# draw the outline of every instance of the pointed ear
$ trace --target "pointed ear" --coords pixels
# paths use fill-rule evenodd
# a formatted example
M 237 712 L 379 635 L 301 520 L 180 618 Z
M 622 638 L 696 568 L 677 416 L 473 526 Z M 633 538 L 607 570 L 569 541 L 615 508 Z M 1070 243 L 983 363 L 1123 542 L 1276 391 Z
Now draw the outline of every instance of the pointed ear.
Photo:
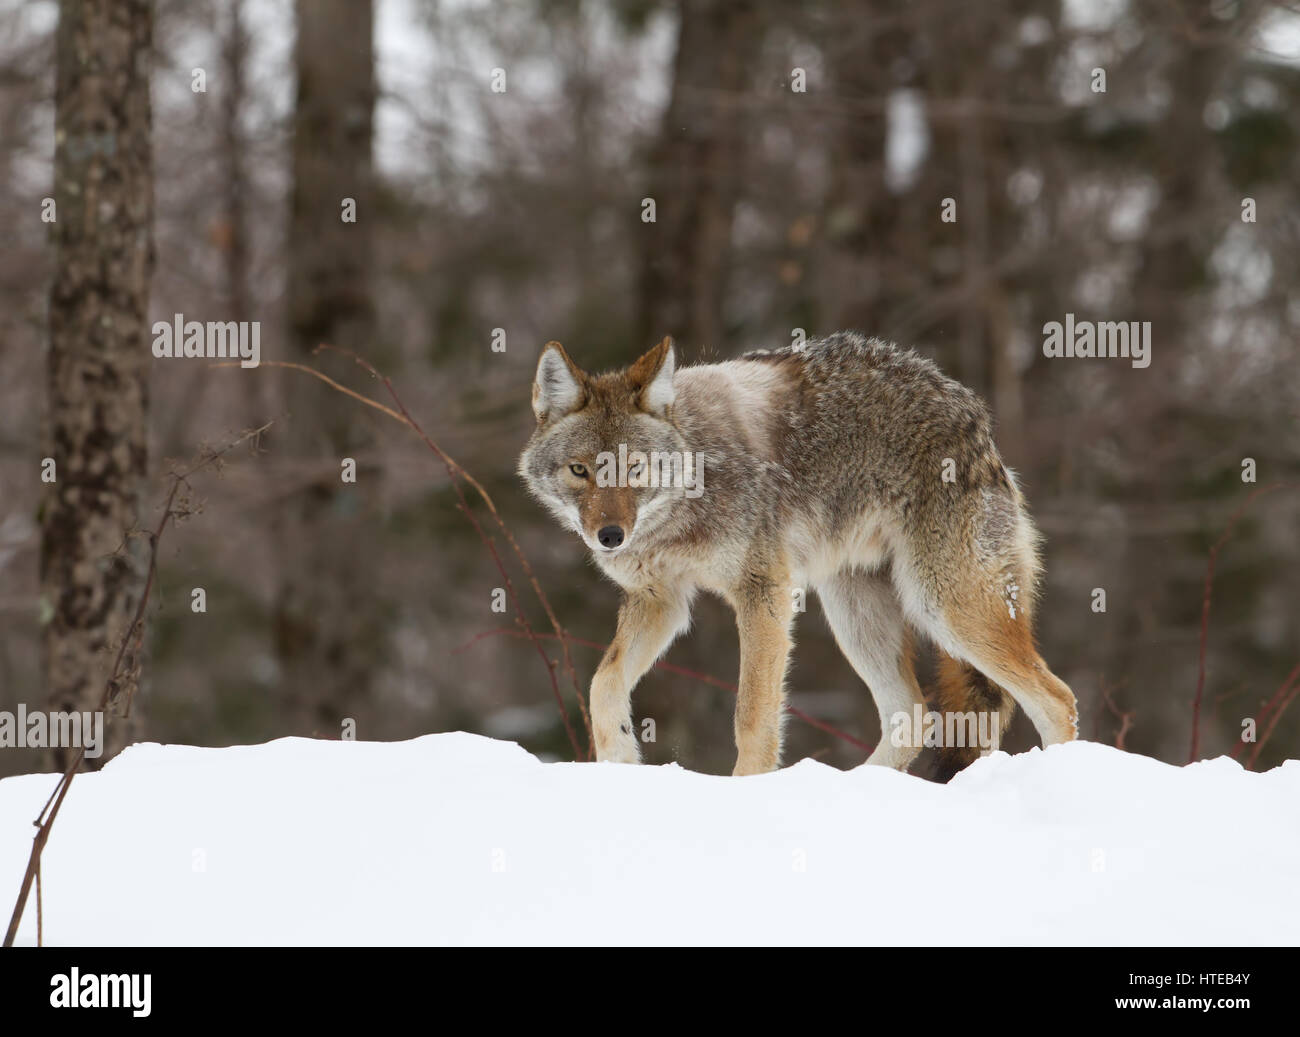
M 570 359 L 560 343 L 552 341 L 545 345 L 539 360 L 532 392 L 532 406 L 538 421 L 542 422 L 560 417 L 579 409 L 585 398 L 584 381 L 586 376 Z
M 639 391 L 637 402 L 641 409 L 657 417 L 664 418 L 668 417 L 675 399 L 674 377 L 675 369 L 675 353 L 671 337 L 665 337 L 662 341 L 636 361 L 629 371 L 629 379 Z

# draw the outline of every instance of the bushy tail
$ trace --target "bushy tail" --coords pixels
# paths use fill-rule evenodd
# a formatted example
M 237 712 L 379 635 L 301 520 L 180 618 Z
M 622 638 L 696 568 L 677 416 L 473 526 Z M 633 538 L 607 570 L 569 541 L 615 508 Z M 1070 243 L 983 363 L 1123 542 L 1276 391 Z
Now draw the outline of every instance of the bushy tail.
M 1016 704 L 1009 694 L 968 663 L 956 659 L 940 650 L 938 654 L 938 678 L 934 696 L 936 709 L 940 714 L 959 713 L 998 713 L 998 723 L 995 728 L 985 726 L 990 731 L 996 729 L 999 744 L 1009 724 Z M 932 777 L 935 781 L 946 782 L 976 759 L 980 753 L 979 745 L 951 746 L 945 744 L 938 749 Z

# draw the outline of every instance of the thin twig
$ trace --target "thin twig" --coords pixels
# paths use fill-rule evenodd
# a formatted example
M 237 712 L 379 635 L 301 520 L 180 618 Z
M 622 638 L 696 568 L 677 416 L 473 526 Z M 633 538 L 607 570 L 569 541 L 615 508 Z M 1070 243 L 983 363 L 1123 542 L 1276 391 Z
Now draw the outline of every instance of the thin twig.
M 378 371 L 370 362 L 353 351 L 321 343 L 316 350 L 332 350 L 350 356 L 360 366 L 382 382 L 405 419 L 432 451 L 442 460 L 450 475 L 458 474 L 474 488 L 488 509 L 500 531 L 514 552 L 560 643 L 565 668 L 571 679 L 584 723 L 588 743 L 587 759 L 594 756 L 594 740 L 588 710 L 571 656 L 567 636 L 540 585 L 527 558 L 500 514 L 487 490 L 438 446 L 415 421 L 399 397 L 390 379 Z M 526 632 L 532 630 L 515 592 L 507 570 L 496 555 L 495 547 L 484 537 L 498 565 L 508 593 L 514 602 L 519 620 Z M 566 731 L 569 727 L 567 713 L 564 709 L 557 682 L 553 682 L 557 701 L 564 716 Z M 456 486 L 462 509 L 479 530 L 478 524 L 470 513 L 463 494 Z M 583 755 L 570 731 L 576 759 Z M 537 646 L 542 658 L 550 665 L 539 640 Z
M 1256 498 L 1282 488 L 1292 488 L 1298 484 L 1278 482 L 1260 487 L 1253 491 L 1232 514 L 1225 528 L 1210 550 L 1208 558 L 1203 590 L 1202 609 L 1199 634 L 1197 683 L 1192 708 L 1192 729 L 1188 763 L 1195 762 L 1199 755 L 1200 720 L 1206 673 L 1206 656 L 1212 588 L 1216 562 L 1218 554 L 1247 508 Z
M 1263 733 L 1259 735 L 1245 765 L 1247 770 L 1254 770 L 1263 747 L 1276 728 L 1278 722 L 1289 705 L 1300 693 L 1300 664 L 1297 664 L 1284 680 L 1282 684 L 1258 712 L 1257 725 L 1265 727 Z M 1235 759 L 1248 743 L 1238 742 L 1231 755 Z
M 98 704 L 98 710 L 109 715 L 108 708 L 122 671 L 128 648 L 134 643 L 135 652 L 142 650 L 144 633 L 144 615 L 155 583 L 159 541 L 168 524 L 176 515 L 173 508 L 178 491 L 192 476 L 212 464 L 238 445 L 260 436 L 274 422 L 268 422 L 259 428 L 247 430 L 220 450 L 207 453 L 189 469 L 171 474 L 171 483 L 158 524 L 149 534 L 150 550 L 145 584 L 131 621 L 124 635 Z M 25 906 L 34 882 L 39 880 L 41 857 L 53 825 L 75 776 L 85 756 L 85 745 L 76 751 L 34 824 L 37 828 L 28 864 L 5 936 L 4 947 L 13 945 Z M 38 895 L 38 944 L 42 939 L 41 903 Z
M 291 362 L 277 361 L 260 361 L 259 367 L 276 367 L 302 371 L 324 382 L 336 390 L 373 408 L 404 424 L 413 426 L 411 422 L 401 414 L 366 396 L 344 386 L 316 369 L 306 365 Z M 238 361 L 215 362 L 209 366 L 217 368 L 242 367 Z
M 322 343 L 313 352 L 328 350 L 347 356 L 373 377 L 382 382 L 398 408 L 394 410 L 373 399 L 348 388 L 309 366 L 290 362 L 263 361 L 260 366 L 281 367 L 305 372 L 352 398 L 382 412 L 412 429 L 445 466 L 458 499 L 458 507 L 465 514 L 487 549 L 503 578 L 505 590 L 513 603 L 518 621 L 532 640 L 547 669 L 553 693 L 576 759 L 592 758 L 594 746 L 589 712 L 572 659 L 566 631 L 560 623 L 525 554 L 499 513 L 493 500 L 483 485 L 427 435 L 403 404 L 390 379 L 382 374 L 367 360 L 351 350 Z M 587 738 L 587 749 L 584 753 L 572 728 L 555 673 L 555 667 L 528 620 L 509 574 L 494 544 L 471 510 L 458 480 L 462 480 L 472 487 L 487 508 L 500 532 L 514 553 L 534 593 L 544 610 L 561 647 L 564 668 L 571 681 L 582 717 Z M 218 367 L 238 366 L 234 361 L 211 365 Z
M 1103 704 L 1120 720 L 1120 727 L 1116 734 L 1114 742 L 1115 747 L 1122 751 L 1126 751 L 1126 738 L 1136 716 L 1136 711 L 1122 711 L 1115 702 L 1112 696 L 1112 691 L 1118 690 L 1119 684 L 1114 687 L 1109 686 L 1103 677 L 1100 685 Z

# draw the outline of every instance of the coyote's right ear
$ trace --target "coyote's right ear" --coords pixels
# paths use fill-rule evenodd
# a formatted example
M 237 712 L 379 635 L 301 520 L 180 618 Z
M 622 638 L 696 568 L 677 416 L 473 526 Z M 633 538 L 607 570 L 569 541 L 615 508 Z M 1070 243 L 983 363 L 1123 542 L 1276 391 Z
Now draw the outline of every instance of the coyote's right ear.
M 585 396 L 583 385 L 584 375 L 569 358 L 560 343 L 551 340 L 544 347 L 538 363 L 532 394 L 532 406 L 538 421 L 543 422 L 557 418 L 580 408 Z

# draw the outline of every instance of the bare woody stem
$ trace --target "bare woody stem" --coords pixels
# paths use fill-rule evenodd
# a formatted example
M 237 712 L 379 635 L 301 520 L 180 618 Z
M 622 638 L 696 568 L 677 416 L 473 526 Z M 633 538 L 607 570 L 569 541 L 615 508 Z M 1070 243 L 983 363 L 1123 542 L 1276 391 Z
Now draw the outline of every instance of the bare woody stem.
M 159 522 L 149 534 L 150 549 L 146 580 L 138 603 L 118 651 L 98 703 L 99 710 L 107 714 L 114 690 L 123 674 L 123 665 L 128 656 L 128 648 L 134 644 L 134 654 L 142 649 L 145 629 L 144 616 L 155 583 L 159 542 L 165 530 L 176 514 L 173 508 L 178 491 L 191 477 L 212 464 L 238 445 L 261 435 L 274 422 L 268 422 L 258 428 L 247 430 L 220 450 L 207 453 L 187 470 L 171 473 L 171 483 Z M 41 857 L 52 828 L 74 778 L 85 757 L 85 746 L 76 751 L 34 823 L 37 828 L 28 864 L 4 939 L 4 947 L 12 947 L 33 883 L 40 874 Z M 42 935 L 38 925 L 38 944 Z
M 466 516 L 488 551 L 502 578 L 524 636 L 530 638 L 546 666 L 554 697 L 576 759 L 591 759 L 593 744 L 589 712 L 572 658 L 567 631 L 561 625 L 526 556 L 500 514 L 490 495 L 481 483 L 431 439 L 409 413 L 388 377 L 381 374 L 369 361 L 350 350 L 321 343 L 315 351 L 329 350 L 348 357 L 383 384 L 398 409 L 393 409 L 345 386 L 310 366 L 291 362 L 262 361 L 259 367 L 279 367 L 307 373 L 340 392 L 386 415 L 411 429 L 444 465 L 457 495 L 459 508 Z M 562 661 L 580 708 L 587 740 L 585 753 L 570 722 L 553 664 L 542 641 L 528 620 L 508 571 L 496 547 L 469 506 L 460 481 L 469 485 L 481 500 L 518 561 L 533 592 L 543 609 L 561 648 Z M 236 361 L 212 365 L 218 367 L 238 367 Z
M 1198 657 L 1197 684 L 1192 706 L 1192 727 L 1188 763 L 1198 760 L 1200 749 L 1200 721 L 1206 675 L 1206 657 L 1212 589 L 1217 558 L 1241 517 L 1254 500 L 1279 489 L 1297 487 L 1295 483 L 1277 482 L 1254 489 L 1231 515 L 1223 531 L 1210 549 L 1203 588 L 1202 609 L 1198 641 Z

